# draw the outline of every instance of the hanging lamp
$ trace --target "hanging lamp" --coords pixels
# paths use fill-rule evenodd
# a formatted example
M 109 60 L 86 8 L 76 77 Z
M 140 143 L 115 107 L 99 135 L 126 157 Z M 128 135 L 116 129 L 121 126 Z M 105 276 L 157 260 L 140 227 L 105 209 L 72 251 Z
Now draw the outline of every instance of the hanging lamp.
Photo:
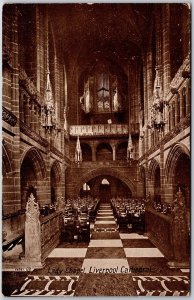
M 75 163 L 77 163 L 78 167 L 82 161 L 82 153 L 79 137 L 79 135 L 78 135 L 76 144 L 75 155 Z
M 128 141 L 127 152 L 127 161 L 131 163 L 131 162 L 134 158 L 133 149 L 133 145 L 131 135 L 131 133 L 129 133 Z
M 44 103 L 41 108 L 41 125 L 50 133 L 52 128 L 58 127 L 56 125 L 56 110 L 53 96 L 50 78 L 49 61 L 49 47 L 48 28 L 48 19 L 47 21 L 47 59 L 46 57 L 47 63 L 46 84 L 46 86 L 44 98 Z

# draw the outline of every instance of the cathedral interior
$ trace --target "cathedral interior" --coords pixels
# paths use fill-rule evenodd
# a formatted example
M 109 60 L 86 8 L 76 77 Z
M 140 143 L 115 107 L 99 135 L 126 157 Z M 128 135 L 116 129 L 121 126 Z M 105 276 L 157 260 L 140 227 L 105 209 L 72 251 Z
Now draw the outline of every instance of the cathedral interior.
M 9 296 L 188 296 L 190 292 L 190 74 L 190 41 L 191 13 L 189 4 L 149 3 L 129 3 L 83 4 L 73 3 L 69 4 L 7 4 L 3 6 L 2 25 L 2 191 L 2 286 L 3 294 Z

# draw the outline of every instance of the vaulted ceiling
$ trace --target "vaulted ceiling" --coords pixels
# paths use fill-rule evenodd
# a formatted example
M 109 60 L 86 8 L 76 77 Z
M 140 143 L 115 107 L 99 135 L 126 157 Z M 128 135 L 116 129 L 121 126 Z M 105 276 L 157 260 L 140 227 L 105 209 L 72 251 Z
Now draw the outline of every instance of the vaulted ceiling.
M 151 23 L 152 4 L 118 4 L 67 4 L 49 5 L 49 13 L 54 32 L 56 42 L 60 48 L 64 56 L 64 60 L 67 64 L 72 65 L 80 72 L 85 68 L 89 68 L 93 65 L 95 60 L 102 58 L 106 59 L 111 63 L 124 67 L 128 58 L 135 56 L 140 56 L 142 48 L 147 38 L 147 34 Z

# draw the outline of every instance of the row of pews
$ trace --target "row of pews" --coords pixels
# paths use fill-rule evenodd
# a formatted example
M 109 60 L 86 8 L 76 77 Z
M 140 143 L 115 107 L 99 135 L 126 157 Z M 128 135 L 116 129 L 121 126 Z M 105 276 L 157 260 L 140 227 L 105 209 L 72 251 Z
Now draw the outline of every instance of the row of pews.
M 126 198 L 122 198 L 118 197 L 116 198 L 112 198 L 111 200 L 111 204 L 115 218 L 117 222 L 119 229 L 127 229 L 130 231 L 140 231 L 144 232 L 145 228 L 145 203 L 146 203 L 145 199 Z
M 81 198 L 77 197 L 78 198 L 67 199 L 65 206 L 63 218 L 62 240 L 65 241 L 69 242 L 78 241 L 78 242 L 82 241 L 86 242 L 90 241 L 90 223 L 94 221 L 95 219 L 99 203 L 99 199 L 98 198 L 94 198 L 90 196 L 89 196 Z

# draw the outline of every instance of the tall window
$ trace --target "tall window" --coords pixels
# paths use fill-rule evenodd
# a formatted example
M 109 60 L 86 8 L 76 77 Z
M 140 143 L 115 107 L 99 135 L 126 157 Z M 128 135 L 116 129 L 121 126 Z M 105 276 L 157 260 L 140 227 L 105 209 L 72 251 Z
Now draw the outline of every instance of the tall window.
M 181 122 L 180 121 L 180 97 L 178 93 L 177 97 L 176 102 L 177 100 L 177 109 L 176 113 L 177 117 L 177 123 Z
M 173 101 L 172 106 L 172 126 L 174 129 L 175 125 L 175 104 Z
M 169 115 L 169 121 L 168 119 L 169 123 L 169 131 L 170 131 L 172 127 L 171 126 L 171 108 L 170 106 Z
M 186 91 L 185 86 L 182 90 L 182 116 L 183 118 L 186 117 Z

